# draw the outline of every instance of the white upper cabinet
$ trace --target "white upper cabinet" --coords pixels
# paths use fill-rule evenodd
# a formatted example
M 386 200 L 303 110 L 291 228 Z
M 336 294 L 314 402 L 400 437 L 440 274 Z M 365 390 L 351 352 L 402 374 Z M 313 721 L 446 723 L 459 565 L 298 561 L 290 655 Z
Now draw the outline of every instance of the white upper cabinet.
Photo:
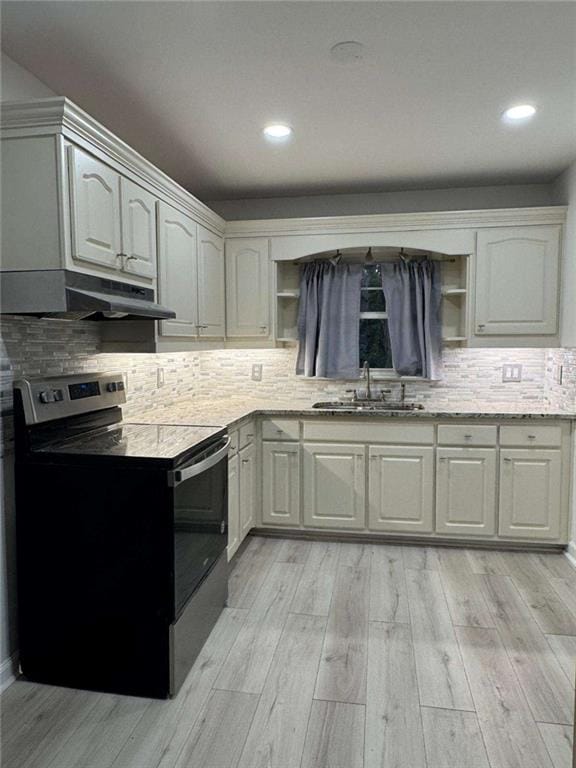
M 512 336 L 553 335 L 558 332 L 558 284 L 560 249 L 560 225 L 491 228 L 479 230 L 477 240 L 474 332 L 477 337 L 488 336 Z
M 156 274 L 156 198 L 136 184 L 125 178 L 121 178 L 122 243 L 122 267 L 125 272 L 147 278 L 155 278 Z
M 253 337 L 268 338 L 271 332 L 270 323 L 269 256 L 269 238 L 240 238 L 228 240 L 226 244 L 226 332 L 228 337 Z
M 225 337 L 225 288 L 224 247 L 223 238 L 213 233 L 199 224 L 198 229 L 198 329 L 200 337 Z
M 121 217 L 120 176 L 112 169 L 76 147 L 69 147 L 72 237 L 72 259 L 100 265 L 116 270 L 121 269 Z
M 160 322 L 160 331 L 163 336 L 197 336 L 197 271 L 196 267 L 197 225 L 191 218 L 164 203 L 158 203 L 158 235 L 160 271 L 160 299 L 163 304 L 176 312 L 176 318 Z

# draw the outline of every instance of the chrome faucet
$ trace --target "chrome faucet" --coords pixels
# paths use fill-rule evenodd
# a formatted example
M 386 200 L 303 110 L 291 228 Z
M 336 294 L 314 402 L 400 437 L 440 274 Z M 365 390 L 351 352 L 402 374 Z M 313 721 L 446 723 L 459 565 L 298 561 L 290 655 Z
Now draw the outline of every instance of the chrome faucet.
M 366 378 L 366 399 L 370 400 L 372 399 L 371 384 L 370 372 L 370 368 L 369 364 L 367 360 L 365 360 L 363 366 L 363 377 Z

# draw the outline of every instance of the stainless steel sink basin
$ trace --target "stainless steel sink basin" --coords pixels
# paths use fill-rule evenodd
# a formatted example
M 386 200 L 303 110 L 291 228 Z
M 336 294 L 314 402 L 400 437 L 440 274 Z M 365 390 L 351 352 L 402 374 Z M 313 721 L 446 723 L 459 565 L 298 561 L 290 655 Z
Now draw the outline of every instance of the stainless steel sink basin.
M 423 410 L 422 404 L 406 403 L 399 403 L 380 401 L 352 401 L 348 402 L 335 401 L 331 402 L 319 402 L 312 405 L 314 409 L 336 410 L 353 412 L 362 411 L 406 411 Z

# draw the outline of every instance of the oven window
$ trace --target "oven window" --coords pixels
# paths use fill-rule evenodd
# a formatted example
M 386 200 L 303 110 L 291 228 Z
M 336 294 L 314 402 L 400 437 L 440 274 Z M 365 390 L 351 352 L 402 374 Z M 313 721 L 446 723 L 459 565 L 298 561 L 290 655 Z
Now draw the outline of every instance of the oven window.
M 226 547 L 227 539 L 227 460 L 223 459 L 218 464 L 199 475 L 177 485 L 174 490 L 175 496 L 174 520 L 175 540 L 175 596 L 176 618 L 179 616 L 191 595 Z

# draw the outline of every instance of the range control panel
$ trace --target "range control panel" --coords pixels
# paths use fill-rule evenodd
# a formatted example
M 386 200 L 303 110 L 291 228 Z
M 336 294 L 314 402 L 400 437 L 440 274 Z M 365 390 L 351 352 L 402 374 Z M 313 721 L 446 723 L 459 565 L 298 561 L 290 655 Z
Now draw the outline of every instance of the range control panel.
M 25 416 L 27 424 L 39 423 L 119 405 L 126 403 L 126 386 L 123 374 L 118 373 L 106 374 L 97 373 L 38 379 L 25 379 L 15 382 L 14 388 L 21 392 Z

